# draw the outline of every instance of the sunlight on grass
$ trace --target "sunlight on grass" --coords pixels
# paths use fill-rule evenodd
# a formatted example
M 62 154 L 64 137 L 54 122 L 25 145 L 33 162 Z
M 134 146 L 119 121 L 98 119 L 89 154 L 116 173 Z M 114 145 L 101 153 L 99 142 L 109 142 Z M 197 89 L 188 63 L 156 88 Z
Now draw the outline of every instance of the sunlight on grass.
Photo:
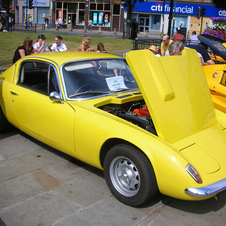
M 12 64 L 12 60 L 14 55 L 14 53 L 18 46 L 23 43 L 24 39 L 28 37 L 32 38 L 34 43 L 36 42 L 38 34 L 36 33 L 24 33 L 4 32 L 6 33 L 1 32 L 0 35 L 0 41 L 1 45 L 0 54 L 0 66 L 8 66 Z M 96 37 L 91 37 L 91 41 L 90 46 L 96 49 L 97 44 L 100 42 L 104 43 L 105 48 L 108 53 L 112 53 L 115 50 L 125 50 L 132 49 L 132 45 L 131 40 L 119 39 L 106 38 Z M 82 36 L 66 35 L 62 35 L 63 39 L 62 43 L 65 43 L 69 51 L 77 51 L 81 42 L 83 37 Z M 45 43 L 48 46 L 54 43 L 54 37 L 58 34 L 45 34 L 46 38 L 47 38 Z

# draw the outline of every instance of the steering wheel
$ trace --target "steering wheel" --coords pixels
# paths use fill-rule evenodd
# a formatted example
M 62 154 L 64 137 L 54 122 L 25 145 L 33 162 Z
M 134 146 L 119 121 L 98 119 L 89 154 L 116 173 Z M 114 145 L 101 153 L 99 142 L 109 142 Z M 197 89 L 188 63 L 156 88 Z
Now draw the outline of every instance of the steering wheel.
M 92 84 L 86 83 L 88 84 L 85 84 L 80 87 L 76 90 L 76 93 L 88 91 L 90 91 L 95 88 L 93 84 Z

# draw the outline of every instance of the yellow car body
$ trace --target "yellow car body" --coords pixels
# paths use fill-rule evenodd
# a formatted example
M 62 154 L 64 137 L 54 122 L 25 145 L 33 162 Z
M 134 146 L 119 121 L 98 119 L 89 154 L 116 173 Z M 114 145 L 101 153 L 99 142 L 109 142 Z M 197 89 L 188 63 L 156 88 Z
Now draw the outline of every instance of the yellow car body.
M 223 40 L 207 35 L 200 35 L 199 34 L 198 39 L 202 42 L 207 46 L 208 46 L 212 53 L 210 56 L 211 58 L 215 63 L 215 65 L 204 65 L 203 67 L 207 80 L 211 94 L 214 105 L 216 109 L 218 109 L 223 112 L 226 113 L 226 63 L 226 44 Z
M 216 64 L 214 65 L 209 65 L 203 66 L 203 68 L 205 75 L 207 79 L 208 84 L 211 94 L 212 98 L 215 108 L 225 113 L 226 113 L 226 64 Z
M 155 196 L 158 190 L 163 194 L 185 200 L 202 200 L 215 196 L 226 189 L 226 114 L 214 109 L 213 104 L 203 70 L 195 50 L 184 50 L 182 56 L 173 56 L 157 58 L 148 49 L 128 52 L 125 60 L 109 54 L 76 52 L 64 52 L 37 54 L 25 57 L 18 61 L 4 73 L 0 76 L 0 102 L 1 110 L 0 121 L 6 121 L 33 137 L 63 152 L 100 169 L 103 169 L 108 186 L 115 197 L 127 205 L 136 206 L 143 204 Z M 83 84 L 74 92 L 74 85 L 81 81 L 77 78 L 74 84 L 75 74 L 85 69 L 90 72 L 89 79 L 95 68 L 95 77 L 100 75 L 109 92 L 101 92 L 90 87 L 90 80 Z M 34 77 L 40 64 L 46 70 L 48 91 L 42 92 L 40 88 L 42 84 L 34 85 L 35 79 L 41 79 L 38 76 L 25 84 L 27 70 Z M 147 107 L 149 116 L 138 116 L 132 109 L 137 108 L 141 111 L 143 106 Z M 50 80 L 56 75 L 58 87 L 51 91 L 50 84 L 55 83 Z M 114 75 L 109 75 L 107 71 L 111 71 Z M 131 79 L 132 73 L 136 80 Z M 36 75 L 41 75 L 40 69 Z

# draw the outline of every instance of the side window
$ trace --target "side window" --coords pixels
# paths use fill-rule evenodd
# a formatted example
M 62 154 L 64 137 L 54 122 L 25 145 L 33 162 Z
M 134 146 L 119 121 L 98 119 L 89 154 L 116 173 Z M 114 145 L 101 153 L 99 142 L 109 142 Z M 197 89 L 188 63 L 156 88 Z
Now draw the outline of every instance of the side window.
M 57 80 L 57 76 L 53 66 L 47 63 L 43 62 L 34 62 L 28 61 L 30 62 L 25 62 L 22 66 L 20 72 L 19 80 L 18 81 L 18 85 L 22 86 L 26 88 L 30 89 L 43 94 L 48 95 L 52 92 L 54 91 L 59 92 L 58 84 Z

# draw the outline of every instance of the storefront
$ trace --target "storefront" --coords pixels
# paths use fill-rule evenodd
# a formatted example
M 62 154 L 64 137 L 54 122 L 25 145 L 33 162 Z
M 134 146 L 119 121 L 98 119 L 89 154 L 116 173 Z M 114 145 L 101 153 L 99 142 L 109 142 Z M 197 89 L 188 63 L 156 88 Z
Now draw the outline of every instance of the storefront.
M 19 0 L 15 2 L 17 19 L 16 17 L 16 23 L 26 23 L 26 17 L 31 17 L 33 23 L 39 24 L 43 24 L 45 21 L 45 17 L 51 17 L 51 21 L 54 26 L 58 18 L 62 17 L 63 27 L 70 27 L 83 29 L 88 27 L 88 21 L 92 19 L 92 26 L 94 30 L 98 30 L 100 26 L 104 30 L 112 31 L 116 29 L 116 31 L 122 31 L 124 22 L 124 7 L 119 4 L 111 4 L 111 0 L 33 0 L 33 8 L 30 10 L 28 6 L 29 2 L 28 0 Z
M 110 4 L 110 1 L 106 0 L 87 0 L 85 1 L 53 1 L 53 9 L 52 14 L 55 19 L 61 17 L 63 21 L 63 25 L 67 27 L 72 25 L 73 28 L 81 28 L 88 27 L 88 21 L 91 20 L 93 29 L 99 29 L 100 26 L 104 30 L 108 30 L 112 31 L 115 27 L 118 30 L 122 30 L 123 18 L 124 11 L 123 7 L 117 4 Z
M 17 21 L 15 21 L 19 24 L 20 23 L 24 23 L 26 22 L 26 18 L 30 16 L 32 18 L 32 22 L 38 24 L 43 24 L 46 16 L 50 16 L 50 1 L 48 0 L 43 0 L 39 1 L 35 0 L 33 2 L 33 8 L 29 10 L 28 3 L 30 1 L 26 0 L 21 0 L 23 1 L 18 1 L 18 5 L 16 6 L 17 12 Z
M 168 19 L 170 11 L 170 3 L 166 2 L 164 6 L 162 2 L 136 2 L 132 16 L 132 19 L 136 19 L 139 24 L 139 32 L 147 32 L 156 31 L 160 32 L 167 33 L 168 25 Z M 172 24 L 174 28 L 174 33 L 177 27 L 181 26 L 189 30 L 195 27 L 200 27 L 201 20 L 192 20 L 192 18 L 195 18 L 198 7 L 202 8 L 203 6 L 205 9 L 205 18 L 208 18 L 203 22 L 208 23 L 210 17 L 216 17 L 220 16 L 226 17 L 226 11 L 215 8 L 213 5 L 188 4 L 181 3 L 177 3 L 175 8 L 175 4 L 173 5 L 176 10 L 176 14 L 173 10 L 173 16 L 175 16 Z M 198 24 L 193 24 L 194 22 Z M 125 7 L 125 11 L 127 10 Z

